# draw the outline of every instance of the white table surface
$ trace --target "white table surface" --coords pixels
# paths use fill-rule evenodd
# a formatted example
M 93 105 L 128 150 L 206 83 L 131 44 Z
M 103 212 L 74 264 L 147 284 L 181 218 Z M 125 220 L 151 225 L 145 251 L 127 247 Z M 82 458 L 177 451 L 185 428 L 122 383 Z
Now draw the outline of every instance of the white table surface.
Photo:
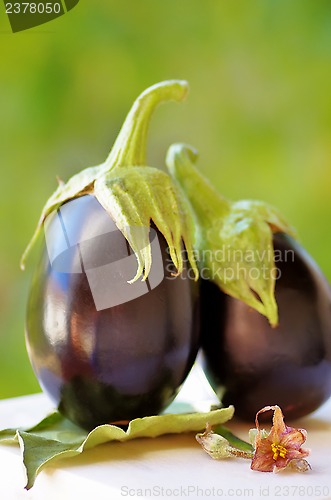
M 44 469 L 37 478 L 35 485 L 30 491 L 24 491 L 25 475 L 18 447 L 0 445 L 0 500 L 76 500 L 92 499 L 97 500 L 176 498 L 200 499 L 209 498 L 226 498 L 277 499 L 281 498 L 300 499 L 331 499 L 331 399 L 326 404 L 310 416 L 292 424 L 297 427 L 305 427 L 308 432 L 307 446 L 312 450 L 309 460 L 313 470 L 305 473 L 263 473 L 251 471 L 249 460 L 237 460 L 217 461 L 210 458 L 200 447 L 194 438 L 194 434 L 180 435 L 169 435 L 154 439 L 138 439 L 123 443 L 109 443 L 90 450 L 75 458 L 58 461 L 55 466 Z M 0 427 L 30 426 L 43 418 L 52 407 L 50 401 L 41 394 L 0 401 Z M 193 398 L 202 402 L 195 407 L 199 410 L 207 410 L 214 397 L 199 369 L 195 367 L 178 397 L 177 401 L 188 401 Z M 233 421 L 229 426 L 231 430 L 247 440 L 248 425 Z

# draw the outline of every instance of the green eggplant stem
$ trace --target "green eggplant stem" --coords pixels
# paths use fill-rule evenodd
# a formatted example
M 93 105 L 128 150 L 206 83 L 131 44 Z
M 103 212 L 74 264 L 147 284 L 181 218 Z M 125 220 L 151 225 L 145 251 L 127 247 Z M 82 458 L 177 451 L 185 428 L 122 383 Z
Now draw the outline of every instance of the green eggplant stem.
M 194 165 L 198 157 L 198 151 L 191 146 L 184 144 L 173 144 L 168 151 L 166 161 L 169 172 L 178 183 L 187 196 L 189 202 L 192 206 L 197 223 L 206 228 L 217 218 L 222 217 L 229 213 L 230 209 L 230 204 L 225 198 L 220 195 L 212 185 L 198 170 Z
M 169 101 L 181 101 L 186 97 L 189 88 L 187 81 L 173 80 L 169 80 L 154 85 L 145 90 L 136 100 L 127 117 L 122 127 L 111 151 L 105 163 L 109 170 L 120 167 L 135 166 L 142 166 L 146 165 L 146 150 L 148 127 L 152 113 L 159 104 Z

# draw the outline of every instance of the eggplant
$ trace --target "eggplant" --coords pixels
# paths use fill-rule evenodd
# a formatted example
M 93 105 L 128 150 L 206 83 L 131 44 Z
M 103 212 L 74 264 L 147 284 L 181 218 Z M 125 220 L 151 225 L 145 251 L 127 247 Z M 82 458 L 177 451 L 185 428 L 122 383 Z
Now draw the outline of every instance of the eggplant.
M 181 101 L 188 92 L 187 82 L 174 80 L 159 83 L 144 91 L 134 103 L 106 161 L 99 166 L 86 168 L 58 187 L 44 207 L 36 231 L 22 258 L 22 268 L 27 254 L 39 235 L 44 234 L 42 257 L 36 269 L 28 301 L 26 325 L 26 342 L 30 360 L 42 388 L 51 398 L 61 413 L 77 424 L 87 429 L 109 422 L 126 422 L 132 419 L 160 413 L 173 400 L 194 362 L 199 346 L 199 328 L 198 273 L 189 229 L 191 223 L 178 192 L 168 174 L 146 164 L 146 142 L 148 126 L 152 112 L 159 103 L 170 100 Z
M 28 302 L 26 326 L 26 342 L 31 363 L 42 388 L 50 397 L 61 413 L 82 427 L 89 429 L 101 424 L 131 419 L 160 413 L 172 401 L 193 365 L 199 346 L 199 315 L 198 285 L 193 279 L 185 279 L 185 269 L 180 276 L 172 277 L 167 244 L 159 231 L 151 228 L 152 268 L 146 282 L 126 283 L 135 272 L 136 259 L 125 238 L 93 195 L 85 195 L 67 202 L 49 216 L 45 223 L 45 236 L 41 259 L 35 271 Z
M 231 404 L 235 405 L 236 416 L 244 420 L 253 421 L 257 412 L 266 405 L 277 405 L 281 407 L 286 418 L 293 419 L 302 417 L 314 411 L 331 396 L 331 289 L 326 279 L 316 264 L 300 244 L 288 235 L 277 233 L 273 237 L 277 271 L 275 294 L 279 312 L 279 323 L 276 328 L 272 328 L 267 318 L 241 301 L 222 292 L 218 286 L 209 280 L 201 280 L 201 332 L 203 355 L 203 367 L 211 385 L 225 405 Z
M 189 145 L 175 144 L 169 148 L 166 162 L 170 173 L 187 201 L 195 220 L 195 235 L 194 244 L 198 257 L 201 279 L 201 338 L 203 354 L 203 367 L 210 383 L 225 406 L 233 403 L 237 417 L 252 421 L 259 410 L 266 406 L 277 405 L 281 407 L 286 418 L 300 418 L 316 409 L 331 396 L 331 289 L 326 279 L 314 261 L 293 237 L 296 233 L 277 209 L 264 202 L 256 200 L 231 201 L 220 195 L 205 177 L 196 169 L 197 151 Z

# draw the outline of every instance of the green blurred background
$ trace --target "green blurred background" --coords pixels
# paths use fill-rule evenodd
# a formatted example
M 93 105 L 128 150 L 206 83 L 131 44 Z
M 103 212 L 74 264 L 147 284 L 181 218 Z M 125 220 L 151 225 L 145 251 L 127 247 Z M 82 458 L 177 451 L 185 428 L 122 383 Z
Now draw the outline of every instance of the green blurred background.
M 1 160 L 0 307 L 0 398 L 21 395 L 39 390 L 25 351 L 24 334 L 25 304 L 34 263 L 37 253 L 36 249 L 24 274 L 19 269 L 20 256 L 33 230 L 43 204 L 56 186 L 55 175 L 65 179 L 82 168 L 104 161 L 133 99 L 146 87 L 163 79 L 180 78 L 190 81 L 191 93 L 184 104 L 171 103 L 159 109 L 153 119 L 149 147 L 149 165 L 163 167 L 166 150 L 172 142 L 181 141 L 193 144 L 200 152 L 199 166 L 223 194 L 231 198 L 259 198 L 276 205 L 297 229 L 302 242 L 331 280 L 330 192 L 331 188 L 331 4 L 329 0 L 251 0 L 222 1 L 166 0 L 117 1 L 85 0 L 69 13 L 50 23 L 25 32 L 11 34 L 2 3 L 0 10 L 0 156 Z

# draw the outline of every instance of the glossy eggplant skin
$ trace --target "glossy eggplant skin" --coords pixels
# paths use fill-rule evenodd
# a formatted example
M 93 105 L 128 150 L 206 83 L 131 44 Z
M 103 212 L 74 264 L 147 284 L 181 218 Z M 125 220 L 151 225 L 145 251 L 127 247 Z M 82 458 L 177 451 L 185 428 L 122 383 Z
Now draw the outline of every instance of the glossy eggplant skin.
M 42 389 L 51 397 L 61 413 L 83 428 L 90 429 L 101 424 L 126 420 L 160 413 L 172 401 L 193 365 L 199 346 L 199 290 L 197 284 L 184 273 L 175 278 L 171 273 L 172 268 L 165 240 L 159 232 L 154 231 L 159 243 L 161 262 L 155 263 L 152 243 L 153 265 L 147 283 L 140 280 L 125 290 L 137 290 L 135 299 L 129 300 L 118 296 L 124 291 L 110 290 L 117 273 L 127 273 L 126 279 L 133 278 L 137 267 L 136 257 L 132 255 L 125 239 L 96 199 L 89 194 L 65 203 L 47 224 L 46 241 L 32 283 L 28 303 L 26 325 L 26 341 L 29 357 Z M 63 226 L 68 250 L 63 251 Z M 127 269 L 118 266 L 124 259 L 128 260 Z M 161 269 L 153 269 L 161 263 Z
M 306 415 L 315 410 L 331 396 L 331 291 L 328 283 L 314 262 L 298 243 L 288 236 L 279 233 L 274 236 L 274 246 L 279 260 L 276 264 L 279 276 L 276 282 L 275 294 L 279 309 L 279 325 L 275 328 L 271 328 L 266 318 L 240 301 L 222 293 L 218 287 L 211 282 L 203 281 L 201 285 L 201 304 L 202 341 L 204 356 L 204 369 L 210 383 L 221 399 L 224 405 L 233 404 L 235 408 L 235 415 L 244 420 L 253 421 L 257 411 L 267 405 L 280 405 L 287 419 L 295 419 Z

